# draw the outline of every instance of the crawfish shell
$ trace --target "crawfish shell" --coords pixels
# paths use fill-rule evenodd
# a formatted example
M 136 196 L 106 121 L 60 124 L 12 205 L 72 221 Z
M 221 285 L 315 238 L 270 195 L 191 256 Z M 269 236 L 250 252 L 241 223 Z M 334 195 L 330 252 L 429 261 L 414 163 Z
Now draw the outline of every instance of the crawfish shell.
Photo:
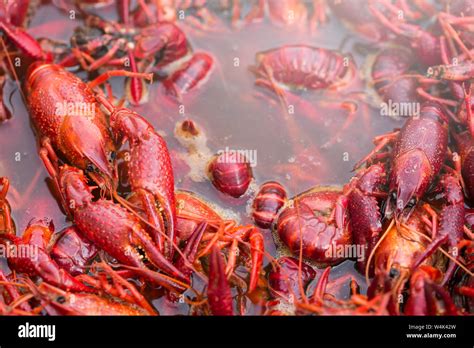
M 247 160 L 239 158 L 236 153 L 225 152 L 212 158 L 210 162 L 208 168 L 209 177 L 214 186 L 221 192 L 236 198 L 241 197 L 247 190 L 252 179 L 252 170 Z
M 298 253 L 302 244 L 302 255 L 322 265 L 330 265 L 339 263 L 346 258 L 339 254 L 338 250 L 343 247 L 352 243 L 352 235 L 350 224 L 346 223 L 342 228 L 337 227 L 334 222 L 327 221 L 330 215 L 335 206 L 337 200 L 341 197 L 342 193 L 337 191 L 323 191 L 311 190 L 294 200 L 294 206 L 285 208 L 280 214 L 277 223 L 277 231 L 282 241 L 287 245 L 291 252 Z M 344 220 L 349 222 L 348 212 L 344 211 Z
M 265 183 L 262 185 L 253 202 L 253 207 L 252 216 L 257 226 L 266 229 L 270 228 L 270 227 L 277 216 L 278 211 L 283 207 L 287 198 L 286 192 L 283 186 L 277 182 L 271 181 Z
M 274 297 L 288 296 L 293 295 L 298 298 L 301 296 L 298 283 L 298 270 L 299 260 L 292 257 L 280 257 L 277 262 L 279 266 L 269 272 L 268 280 L 270 289 Z M 305 288 L 316 276 L 316 271 L 309 265 L 303 262 L 301 275 L 303 288 Z
M 60 237 L 54 245 L 51 251 L 51 257 L 57 262 L 59 266 L 67 271 L 74 276 L 84 273 L 85 267 L 96 255 L 98 250 L 95 245 L 80 235 L 80 233 L 76 227 L 72 226 L 65 229 Z

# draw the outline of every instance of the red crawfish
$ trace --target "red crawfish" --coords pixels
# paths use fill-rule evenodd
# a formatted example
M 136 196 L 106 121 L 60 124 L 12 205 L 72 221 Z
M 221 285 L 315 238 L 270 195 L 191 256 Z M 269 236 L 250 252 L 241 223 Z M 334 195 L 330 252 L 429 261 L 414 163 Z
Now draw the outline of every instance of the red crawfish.
M 225 272 L 224 260 L 218 247 L 214 246 L 212 249 L 210 257 L 209 276 L 209 280 L 207 292 L 209 306 L 213 315 L 226 316 L 233 316 L 233 301 L 231 291 Z
M 5 177 L 0 177 L 0 234 L 15 234 L 15 227 L 14 222 L 11 216 L 11 209 L 10 204 L 7 198 L 8 192 L 10 185 L 10 181 Z
M 238 262 L 238 256 L 242 254 L 238 250 L 249 250 L 250 260 L 248 288 L 248 293 L 256 289 L 258 284 L 262 267 L 264 252 L 265 254 L 263 234 L 253 225 L 242 226 L 238 225 L 236 221 L 229 219 L 223 219 L 220 214 L 202 199 L 189 192 L 181 191 L 176 194 L 177 202 L 177 233 L 181 239 L 189 241 L 194 234 L 199 230 L 199 225 L 204 222 L 207 224 L 203 236 L 199 238 L 201 242 L 199 249 L 198 258 L 208 255 L 214 246 L 226 251 L 228 256 L 225 271 L 227 278 L 231 278 L 234 274 L 234 269 Z
M 316 278 L 317 272 L 309 265 L 294 258 L 285 256 L 278 259 L 272 264 L 272 268 L 268 274 L 268 285 L 272 299 L 266 303 L 266 308 L 265 315 L 280 315 L 295 314 L 294 302 L 302 301 L 309 283 Z
M 176 233 L 178 238 L 183 241 L 187 241 L 202 221 L 206 221 L 208 224 L 207 231 L 216 232 L 219 224 L 222 220 L 222 218 L 217 211 L 216 211 L 201 198 L 191 192 L 183 191 L 176 191 L 177 213 Z
M 38 286 L 28 281 L 28 286 L 35 297 L 39 299 L 46 312 L 50 315 L 125 315 L 129 316 L 148 315 L 156 315 L 156 313 L 151 313 L 148 308 L 143 308 L 136 304 L 125 301 L 117 297 L 106 295 L 102 295 L 79 292 L 74 293 L 62 290 L 47 283 L 42 283 Z
M 355 75 L 355 65 L 351 58 L 343 55 L 337 52 L 326 49 L 304 45 L 288 45 L 258 53 L 256 57 L 257 66 L 251 68 L 258 78 L 256 84 L 270 88 L 280 95 L 282 94 L 281 89 L 292 90 L 306 90 L 335 89 L 339 87 L 348 85 L 353 79 Z
M 439 64 L 441 63 L 441 55 L 440 40 L 438 36 L 424 29 L 419 25 L 408 23 L 404 20 L 400 20 L 396 14 L 391 15 L 397 20 L 391 20 L 388 18 L 386 13 L 377 6 L 375 2 L 371 1 L 368 6 L 370 11 L 376 20 L 380 21 L 380 24 L 402 39 L 406 39 L 415 51 L 417 59 L 425 66 L 429 66 Z
M 351 225 L 349 224 L 348 199 L 339 189 L 330 187 L 316 187 L 293 198 L 288 206 L 280 212 L 276 225 L 276 229 L 280 238 L 289 248 L 293 253 L 297 253 L 301 250 L 303 255 L 321 264 L 337 264 L 346 258 L 337 251 L 352 243 Z
M 409 213 L 426 192 L 441 169 L 447 155 L 448 131 L 448 118 L 442 105 L 435 102 L 430 101 L 422 104 L 419 117 L 409 117 L 400 131 L 387 134 L 380 136 L 375 139 L 376 146 L 370 154 L 356 164 L 355 169 L 369 159 L 388 144 L 393 144 L 393 150 L 388 155 L 390 159 L 389 190 L 389 195 L 386 213 L 395 212 L 395 218 L 400 217 L 403 212 Z
M 398 226 L 392 220 L 381 238 L 377 248 L 372 250 L 367 262 L 370 267 L 373 255 L 374 277 L 370 283 L 367 294 L 369 298 L 373 298 L 379 294 L 390 293 L 390 300 L 388 308 L 391 314 L 396 314 L 400 312 L 400 303 L 399 298 L 407 281 L 412 273 L 413 267 L 415 264 L 417 256 L 424 252 L 429 243 L 426 237 L 426 226 L 423 218 L 426 214 L 422 208 L 417 207 L 405 222 Z M 423 260 L 423 265 L 434 265 L 437 254 Z M 366 277 L 368 277 L 368 271 L 366 268 Z
M 23 26 L 27 18 L 30 1 L 28 0 L 18 0 L 13 2 L 8 1 L 0 4 L 0 20 L 3 20 L 14 26 L 19 27 Z
M 185 263 L 187 262 L 192 265 L 196 261 L 200 244 L 204 234 L 208 226 L 205 220 L 203 222 L 199 223 L 186 242 L 183 251 L 183 257 L 181 256 L 176 263 L 176 267 L 188 277 L 189 281 L 194 270 Z
M 101 110 L 91 86 L 97 81 L 87 84 L 73 74 L 58 65 L 43 63 L 35 63 L 28 70 L 26 82 L 27 101 L 33 123 L 38 131 L 42 148 L 39 153 L 43 159 L 48 156 L 56 159 L 56 152 L 63 156 L 70 164 L 85 170 L 99 182 L 106 180 L 109 184 L 116 182 L 116 174 L 112 163 L 115 152 L 115 147 L 109 132 L 106 116 Z M 101 82 L 106 76 L 111 76 L 110 72 L 100 77 Z
M 408 299 L 404 308 L 404 315 L 432 315 L 457 315 L 458 311 L 448 291 L 439 284 L 441 273 L 438 269 L 428 266 L 420 266 L 413 274 L 410 279 Z
M 209 8 L 215 5 L 221 6 L 226 4 L 215 3 L 204 0 L 163 0 L 158 2 L 154 1 L 145 2 L 141 1 L 133 13 L 134 23 L 138 26 L 145 26 L 154 23 L 156 20 L 161 21 L 179 21 L 181 25 L 190 26 L 190 29 L 205 32 L 222 30 L 222 24 L 220 20 Z M 155 11 L 153 14 L 153 8 Z
M 12 219 L 7 197 L 9 186 L 9 182 L 7 178 L 1 176 L 0 181 L 2 185 L 2 189 L 0 193 L 0 209 L 2 221 L 2 228 L 3 232 L 1 236 L 7 246 L 16 250 L 8 259 L 9 267 L 19 272 L 25 273 L 33 277 L 40 277 L 49 282 L 64 289 L 76 291 L 91 291 L 86 286 L 74 278 L 73 275 L 56 263 L 51 256 L 54 228 L 51 221 L 41 220 L 32 220 L 21 237 L 16 236 L 14 223 Z
M 122 142 L 128 141 L 130 152 L 128 167 L 128 175 L 133 194 L 140 200 L 149 222 L 153 227 L 153 238 L 159 249 L 164 252 L 171 259 L 174 252 L 176 216 L 176 207 L 174 189 L 174 179 L 170 156 L 165 140 L 159 135 L 148 121 L 137 113 L 125 108 L 116 108 L 103 97 L 98 97 L 104 106 L 108 109 L 111 129 L 116 139 Z M 165 244 L 163 235 L 167 235 L 169 239 Z
M 77 60 L 85 70 L 92 71 L 107 67 L 129 65 L 132 72 L 136 73 L 150 66 L 157 70 L 183 58 L 191 52 L 190 46 L 184 33 L 173 22 L 159 21 L 142 28 L 136 26 L 129 13 L 130 1 L 121 1 L 117 3 L 121 22 L 107 21 L 97 16 L 86 14 L 85 19 L 86 25 L 77 28 L 74 35 L 71 39 L 72 47 L 72 53 L 61 62 Z M 145 101 L 147 96 L 143 80 L 133 77 L 127 81 L 126 88 L 129 99 L 133 104 L 139 104 Z M 144 7 L 144 11 L 148 10 L 144 2 L 140 2 L 138 7 Z
M 88 264 L 94 259 L 97 254 L 98 250 L 96 246 L 81 235 L 81 233 L 76 226 L 70 226 L 59 232 L 60 236 L 53 245 L 50 252 L 51 258 L 63 269 L 70 273 L 71 275 L 76 276 L 85 272 Z
M 252 216 L 257 226 L 266 229 L 270 228 L 276 218 L 279 211 L 283 206 L 287 199 L 287 194 L 285 188 L 277 182 L 273 181 L 269 181 L 262 185 L 254 199 L 252 206 Z
M 90 292 L 93 290 L 76 279 L 64 269 L 61 268 L 51 257 L 50 252 L 53 229 L 52 224 L 42 221 L 33 221 L 27 228 L 20 238 L 12 234 L 6 234 L 2 236 L 8 241 L 7 244 L 10 248 L 14 248 L 17 252 L 8 258 L 9 267 L 17 272 L 24 273 L 32 277 L 39 277 L 51 284 L 66 290 L 75 291 Z
M 452 95 L 454 100 L 444 99 L 439 100 L 447 106 L 455 106 L 456 108 L 455 115 L 450 113 L 451 118 L 457 123 L 467 128 L 473 137 L 474 135 L 474 100 L 469 82 L 474 76 L 474 65 L 471 61 L 459 58 L 460 61 L 456 64 L 448 64 L 429 67 L 427 71 L 427 76 L 433 78 L 443 80 L 448 83 Z M 448 57 L 446 55 L 445 62 L 448 62 Z
M 303 28 L 309 21 L 309 27 L 310 33 L 314 33 L 319 25 L 324 24 L 327 20 L 325 4 L 325 1 L 317 0 L 308 1 L 296 0 L 291 0 L 273 1 L 266 1 L 268 8 L 268 16 L 273 24 L 287 28 L 297 27 L 298 28 Z M 262 6 L 265 3 L 261 0 Z
M 28 302 L 29 298 L 24 296 L 23 295 L 18 287 L 17 278 L 15 274 L 5 275 L 1 269 L 0 271 L 0 281 L 2 284 L 2 290 L 0 293 L 0 313 L 3 315 L 32 315 L 36 314 Z
M 0 30 L 8 40 L 10 42 L 16 47 L 20 49 L 25 55 L 36 60 L 51 60 L 51 55 L 44 52 L 38 42 L 23 28 L 21 26 L 25 19 L 28 7 L 28 1 L 21 0 L 16 2 L 7 2 L 0 5 Z
M 427 210 L 434 218 L 434 224 L 436 233 L 433 233 L 431 242 L 423 253 L 419 255 L 412 269 L 417 268 L 424 260 L 435 252 L 441 245 L 448 245 L 450 253 L 457 257 L 458 249 L 463 238 L 464 232 L 465 217 L 464 198 L 463 192 L 459 180 L 456 176 L 446 174 L 441 177 L 438 185 L 443 197 L 444 202 L 439 213 L 439 226 L 435 226 L 438 220 L 437 213 L 428 206 Z M 449 265 L 444 275 L 442 284 L 445 284 L 451 277 L 455 270 L 456 263 L 451 259 Z
M 153 242 L 150 236 L 141 224 L 141 220 L 121 206 L 105 199 L 93 200 L 93 196 L 82 171 L 76 168 L 64 165 L 56 176 L 62 193 L 69 205 L 69 209 L 74 222 L 84 236 L 119 262 L 140 269 L 148 269 L 143 261 L 147 260 L 162 271 L 179 278 L 185 279 L 184 275 L 172 264 L 166 259 Z
M 467 197 L 471 200 L 474 199 L 474 140 L 471 135 L 469 131 L 462 131 L 464 132 L 457 133 L 453 132 L 453 136 L 455 140 L 456 145 L 461 161 L 461 171 L 466 192 Z
M 312 313 L 320 315 L 365 315 L 369 314 L 376 315 L 387 315 L 387 304 L 389 298 L 387 294 L 379 295 L 371 299 L 359 294 L 359 287 L 356 281 L 350 276 L 342 276 L 329 282 L 331 267 L 326 267 L 320 276 L 314 288 L 312 295 L 308 297 L 305 301 L 296 301 L 295 306 L 298 312 L 304 314 Z M 329 289 L 335 287 L 340 293 L 341 284 L 350 278 L 350 298 L 346 300 L 339 299 L 333 295 L 334 291 Z
M 287 45 L 257 53 L 256 58 L 256 65 L 249 68 L 257 77 L 255 84 L 266 88 L 275 93 L 285 113 L 288 113 L 290 105 L 299 105 L 298 109 L 303 111 L 303 115 L 322 123 L 318 114 L 313 105 L 294 93 L 307 90 L 321 92 L 324 98 L 320 103 L 322 107 L 326 105 L 328 109 L 342 110 L 347 112 L 347 119 L 339 130 L 322 147 L 327 148 L 339 141 L 342 132 L 348 128 L 355 118 L 358 105 L 351 96 L 348 100 L 341 100 L 341 94 L 337 92 L 341 89 L 349 90 L 350 87 L 359 83 L 356 73 L 356 67 L 355 63 L 350 55 L 345 55 L 337 51 L 305 45 Z M 296 133 L 296 126 L 293 121 L 285 118 L 290 132 Z M 292 137 L 302 137 L 299 133 Z
M 301 300 L 302 296 L 299 285 L 300 273 L 299 260 L 292 257 L 282 257 L 277 260 L 277 266 L 270 271 L 268 275 L 269 289 L 274 297 L 279 297 L 288 298 L 292 295 L 295 300 Z M 304 290 L 315 277 L 316 277 L 317 273 L 313 268 L 302 261 L 301 266 L 301 284 Z
M 437 82 L 411 71 L 416 63 L 416 58 L 411 50 L 402 47 L 391 47 L 380 50 L 376 55 L 371 68 L 371 80 L 375 89 L 384 102 L 392 102 L 395 104 L 404 105 L 400 103 L 412 103 L 412 105 L 421 101 L 421 96 L 425 97 L 424 87 Z M 410 116 L 400 111 L 393 116 Z
M 212 71 L 214 64 L 214 59 L 210 54 L 203 52 L 196 52 L 189 60 L 184 63 L 166 79 L 163 81 L 163 85 L 168 93 L 180 101 L 182 100 L 182 96 L 198 88 L 207 81 Z
M 140 59 L 154 60 L 153 69 L 160 70 L 167 67 L 172 63 L 182 59 L 191 53 L 191 47 L 185 35 L 179 27 L 174 23 L 163 21 L 165 22 L 159 22 L 141 30 L 140 34 L 137 38 L 136 44 L 134 52 L 135 56 Z
M 250 164 L 247 158 L 237 152 L 231 152 L 225 151 L 213 157 L 209 162 L 207 170 L 208 171 L 208 175 L 212 183 L 219 191 L 236 198 L 241 197 L 247 190 L 252 180 L 252 172 Z
M 363 259 L 358 261 L 356 265 L 358 271 L 362 273 L 366 270 L 368 256 L 372 252 L 382 233 L 382 218 L 380 210 L 379 199 L 387 195 L 383 192 L 383 187 L 386 183 L 386 172 L 385 167 L 381 164 L 373 164 L 356 175 L 345 188 L 348 193 L 350 223 L 352 228 L 353 244 L 364 247 L 364 255 L 359 255 Z

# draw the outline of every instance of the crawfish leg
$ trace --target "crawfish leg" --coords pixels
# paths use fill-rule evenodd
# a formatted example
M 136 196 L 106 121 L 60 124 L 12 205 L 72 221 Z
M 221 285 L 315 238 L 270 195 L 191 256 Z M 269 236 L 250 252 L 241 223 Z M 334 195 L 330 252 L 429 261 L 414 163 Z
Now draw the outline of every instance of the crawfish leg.
M 165 223 L 163 217 L 157 209 L 157 203 L 153 194 L 144 189 L 140 189 L 135 192 L 140 198 L 144 209 L 147 215 L 148 220 L 152 226 L 159 230 L 153 229 L 154 240 L 160 251 L 163 252 L 164 246 L 163 236 L 166 230 L 165 227 Z
M 8 294 L 9 298 L 7 302 L 7 304 L 11 304 L 15 301 L 19 299 L 21 295 L 16 286 L 8 284 L 11 281 L 5 275 L 1 269 L 0 271 L 0 280 L 5 290 Z M 29 302 L 22 302 L 19 307 L 23 310 L 27 312 L 31 312 L 33 310 L 32 309 L 28 303 Z
M 96 70 L 110 62 L 114 57 L 116 52 L 118 51 L 120 47 L 120 46 L 124 43 L 119 40 L 117 40 L 112 47 L 105 55 L 98 59 L 88 66 L 87 69 L 88 71 L 92 71 Z
M 162 270 L 167 273 L 171 275 L 185 280 L 186 276 L 180 271 L 157 250 L 156 247 L 149 237 L 149 236 L 145 234 L 143 230 L 134 227 L 133 233 L 140 241 L 144 249 L 150 260 L 154 265 Z
M 67 203 L 66 197 L 64 196 L 60 187 L 59 178 L 58 158 L 48 138 L 44 138 L 42 141 L 42 146 L 39 151 L 39 156 L 43 163 L 49 175 L 53 181 L 56 190 L 59 195 L 62 207 L 66 213 L 70 214 L 70 210 Z
M 153 79 L 153 74 L 151 73 L 142 73 L 132 72 L 124 70 L 110 70 L 103 73 L 93 80 L 88 83 L 88 84 L 90 88 L 94 88 L 104 83 L 109 79 L 112 77 L 119 76 L 139 78 L 143 78 L 149 80 L 151 83 Z
M 254 291 L 257 286 L 258 281 L 263 261 L 264 244 L 264 240 L 262 235 L 257 229 L 253 229 L 251 233 L 249 239 L 250 239 L 251 251 L 252 266 L 250 276 L 249 293 Z
M 464 91 L 464 100 L 466 109 L 467 121 L 469 126 L 469 130 L 472 136 L 474 137 L 474 119 L 472 114 L 471 101 L 471 86 L 469 83 L 469 86 L 466 92 L 466 88 L 465 85 L 463 89 Z
M 136 303 L 136 304 L 140 306 L 146 310 L 152 315 L 156 315 L 156 311 L 154 309 L 140 292 L 136 288 L 135 286 L 122 277 L 108 265 L 104 262 L 102 266 L 107 274 L 112 278 L 117 287 L 122 287 L 126 288 L 130 292 Z
M 216 315 L 229 316 L 233 315 L 232 300 L 231 290 L 226 277 L 225 272 L 224 260 L 218 247 L 214 246 L 211 253 L 209 271 L 209 280 L 207 292 L 209 304 L 212 314 Z
M 0 213 L 2 214 L 4 221 L 4 230 L 0 232 L 8 234 L 13 234 L 14 232 L 13 225 L 10 208 L 8 202 L 6 198 L 8 192 L 9 186 L 9 180 L 5 177 L 0 177 L 0 184 L 2 188 L 0 192 Z
M 393 142 L 397 137 L 399 132 L 395 131 L 396 132 L 389 133 L 379 136 L 374 139 L 374 143 L 376 144 L 375 148 L 365 157 L 361 160 L 354 166 L 354 170 L 358 169 L 359 168 L 365 163 L 372 159 L 375 155 L 387 145 Z

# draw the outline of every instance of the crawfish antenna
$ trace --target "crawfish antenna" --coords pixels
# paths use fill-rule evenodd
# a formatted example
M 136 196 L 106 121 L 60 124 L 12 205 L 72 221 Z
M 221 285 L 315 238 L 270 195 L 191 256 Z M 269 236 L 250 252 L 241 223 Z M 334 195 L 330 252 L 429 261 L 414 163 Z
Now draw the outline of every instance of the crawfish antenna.
M 365 275 L 367 286 L 369 283 L 369 276 L 370 266 L 372 259 L 375 254 L 376 249 L 377 250 L 381 243 L 384 239 L 393 226 L 394 226 L 395 220 L 392 220 L 391 222 L 385 231 L 382 236 L 372 250 L 367 261 L 366 267 L 365 270 Z

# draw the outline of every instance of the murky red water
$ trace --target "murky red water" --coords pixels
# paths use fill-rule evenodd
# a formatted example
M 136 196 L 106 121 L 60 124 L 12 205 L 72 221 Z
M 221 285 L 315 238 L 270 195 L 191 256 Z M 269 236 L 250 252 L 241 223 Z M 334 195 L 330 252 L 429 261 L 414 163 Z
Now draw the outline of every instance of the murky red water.
M 303 44 L 339 50 L 344 39 L 349 38 L 343 48 L 345 53 L 353 55 L 362 72 L 366 57 L 358 54 L 353 46 L 357 41 L 340 23 L 333 19 L 313 36 L 305 31 L 278 27 L 267 21 L 238 29 L 215 33 L 201 33 L 186 27 L 186 32 L 195 51 L 207 51 L 215 57 L 216 65 L 207 83 L 184 98 L 184 114 L 180 113 L 179 105 L 168 98 L 158 82 L 150 86 L 149 102 L 134 109 L 145 117 L 164 134 L 171 151 L 184 154 L 186 151 L 175 138 L 173 132 L 176 122 L 191 117 L 207 134 L 209 148 L 214 152 L 228 148 L 256 151 L 257 164 L 253 171 L 257 186 L 268 180 L 276 180 L 282 183 L 292 196 L 315 185 L 344 184 L 351 178 L 353 164 L 372 147 L 372 136 L 396 128 L 403 122 L 380 116 L 379 111 L 361 103 L 354 122 L 347 132 L 343 133 L 340 142 L 327 149 L 320 148 L 346 120 L 347 111 L 339 108 L 331 111 L 321 105 L 321 100 L 331 100 L 337 104 L 347 100 L 346 91 L 329 96 L 307 91 L 302 97 L 315 108 L 310 115 L 297 105 L 290 121 L 297 125 L 293 133 L 289 131 L 287 116 L 276 99 L 257 97 L 263 90 L 254 85 L 255 77 L 247 68 L 255 63 L 255 53 L 287 44 Z M 10 97 L 15 110 L 13 118 L 0 126 L 0 175 L 10 178 L 12 186 L 11 200 L 14 220 L 19 234 L 33 217 L 50 217 L 58 231 L 69 223 L 61 212 L 47 185 L 47 174 L 37 155 L 37 144 L 24 103 L 17 88 Z M 81 25 L 80 19 L 73 20 L 50 4 L 39 6 L 33 16 L 28 30 L 35 38 L 44 37 L 68 41 L 75 27 Z M 240 199 L 229 198 L 216 191 L 209 181 L 195 182 L 188 178 L 186 170 L 179 170 L 177 165 L 176 188 L 191 190 L 226 209 L 230 209 L 239 215 L 242 223 L 250 222 L 248 208 L 254 193 L 250 192 Z M 333 269 L 331 279 L 350 273 L 364 286 L 365 282 L 353 268 L 353 262 L 347 261 Z M 161 313 L 188 313 L 187 305 L 177 303 L 174 308 L 166 309 L 162 297 L 153 301 Z M 265 236 L 267 250 L 274 256 L 278 255 L 271 231 L 261 230 Z M 114 6 L 100 11 L 112 19 L 116 16 Z M 122 79 L 117 78 L 114 87 L 119 94 L 123 89 Z M 248 303 L 248 314 L 258 313 L 261 309 Z M 365 81 L 353 90 L 365 92 Z M 304 148 L 306 156 L 300 157 Z

